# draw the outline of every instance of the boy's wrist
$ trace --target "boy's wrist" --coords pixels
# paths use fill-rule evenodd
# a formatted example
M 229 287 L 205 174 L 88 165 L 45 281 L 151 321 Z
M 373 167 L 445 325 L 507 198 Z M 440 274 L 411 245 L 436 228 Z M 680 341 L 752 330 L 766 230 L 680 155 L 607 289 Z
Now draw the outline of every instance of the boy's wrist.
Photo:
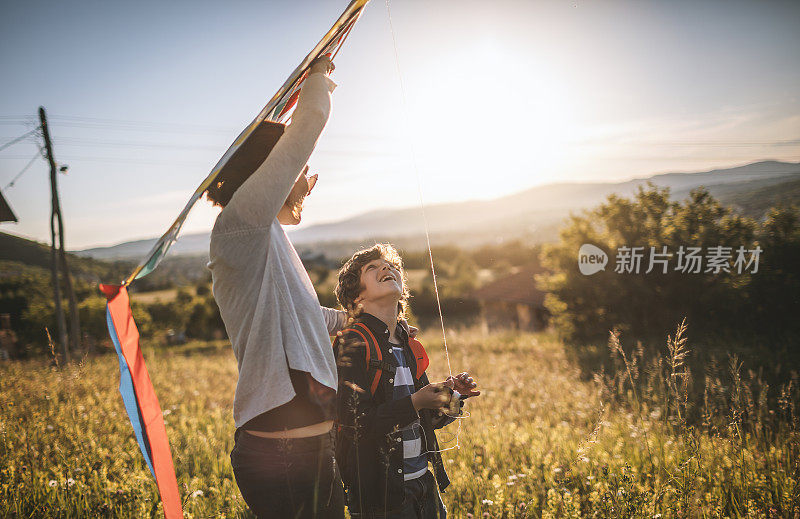
M 419 410 L 419 404 L 418 399 L 419 401 L 419 396 L 417 392 L 414 393 L 410 395 L 412 404 L 414 408 L 414 410 L 418 412 Z

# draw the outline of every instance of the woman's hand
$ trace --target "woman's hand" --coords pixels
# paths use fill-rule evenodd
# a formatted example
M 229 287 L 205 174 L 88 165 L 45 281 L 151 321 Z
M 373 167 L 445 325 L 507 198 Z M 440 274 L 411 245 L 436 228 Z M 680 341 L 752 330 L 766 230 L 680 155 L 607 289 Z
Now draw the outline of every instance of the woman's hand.
M 475 389 L 477 386 L 472 377 L 466 372 L 462 372 L 454 377 L 451 376 L 447 378 L 447 382 L 451 382 L 454 389 L 459 392 L 462 396 L 467 397 L 478 396 L 481 392 Z
M 310 67 L 309 74 L 321 73 L 327 76 L 335 69 L 335 67 L 329 56 L 321 56 L 313 61 Z

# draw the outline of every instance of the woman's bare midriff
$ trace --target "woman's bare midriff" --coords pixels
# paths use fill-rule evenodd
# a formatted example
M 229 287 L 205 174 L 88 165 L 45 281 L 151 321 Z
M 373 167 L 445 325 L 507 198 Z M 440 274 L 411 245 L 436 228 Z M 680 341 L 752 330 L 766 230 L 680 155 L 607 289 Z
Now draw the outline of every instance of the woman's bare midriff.
M 278 431 L 272 431 L 268 432 L 264 431 L 256 431 L 244 430 L 249 434 L 259 437 L 266 438 L 301 438 L 315 436 L 329 432 L 333 425 L 333 421 L 331 420 L 326 421 L 311 425 L 298 428 Z

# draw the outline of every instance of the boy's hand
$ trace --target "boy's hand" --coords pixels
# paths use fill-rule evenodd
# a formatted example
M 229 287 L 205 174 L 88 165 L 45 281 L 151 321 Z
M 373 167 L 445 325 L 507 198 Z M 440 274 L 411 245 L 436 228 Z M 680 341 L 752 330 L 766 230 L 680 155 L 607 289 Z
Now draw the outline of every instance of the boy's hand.
M 414 406 L 415 410 L 426 409 L 430 409 L 439 410 L 448 405 L 450 401 L 452 393 L 452 385 L 445 382 L 441 383 L 429 384 L 411 395 L 412 402 Z
M 310 67 L 309 74 L 320 73 L 327 75 L 329 75 L 335 68 L 334 64 L 328 56 L 321 56 L 313 61 Z
M 454 377 L 451 376 L 447 378 L 447 382 L 452 383 L 452 387 L 463 396 L 466 397 L 479 396 L 481 392 L 475 389 L 477 386 L 472 377 L 466 372 L 462 372 Z

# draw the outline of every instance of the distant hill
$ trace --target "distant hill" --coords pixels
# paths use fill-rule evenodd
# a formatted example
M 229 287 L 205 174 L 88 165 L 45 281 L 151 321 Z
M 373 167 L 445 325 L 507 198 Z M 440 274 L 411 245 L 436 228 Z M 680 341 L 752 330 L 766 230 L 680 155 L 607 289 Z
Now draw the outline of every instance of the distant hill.
M 144 291 L 186 285 L 209 275 L 206 268 L 207 258 L 200 255 L 181 255 L 167 257 L 155 272 L 136 283 L 134 289 Z M 51 265 L 50 249 L 49 245 L 24 238 L 0 232 L 0 261 L 4 265 L 0 270 L 0 277 L 6 271 L 15 272 L 18 266 L 36 269 L 49 276 Z M 108 283 L 118 283 L 131 272 L 136 265 L 136 261 L 126 260 L 109 261 L 67 253 L 67 259 L 70 271 L 75 279 L 93 285 L 101 282 Z
M 0 260 L 17 261 L 24 263 L 30 266 L 46 268 L 50 268 L 50 249 L 47 245 L 16 236 L 4 233 L 0 233 Z
M 494 199 L 431 205 L 425 208 L 432 241 L 436 244 L 454 243 L 463 246 L 475 246 L 485 243 L 519 238 L 534 243 L 554 241 L 562 221 L 569 213 L 592 207 L 602 202 L 610 193 L 628 197 L 648 181 L 662 187 L 670 187 L 672 199 L 683 199 L 696 187 L 705 186 L 713 195 L 742 213 L 752 217 L 761 217 L 766 209 L 778 201 L 800 203 L 797 183 L 800 179 L 800 163 L 762 161 L 736 167 L 699 172 L 678 172 L 659 174 L 617 183 L 556 183 L 533 187 L 518 193 Z M 406 250 L 424 248 L 424 224 L 419 207 L 397 209 L 372 211 L 337 222 L 310 226 L 290 233 L 291 239 L 298 249 L 310 252 L 324 250 L 329 257 L 348 254 L 355 246 L 379 240 L 390 240 Z M 125 242 L 115 246 L 76 251 L 80 255 L 103 259 L 139 259 L 151 249 L 156 239 Z M 170 256 L 190 254 L 208 255 L 209 232 L 182 235 L 172 249 Z
M 51 255 L 49 245 L 5 233 L 0 232 L 0 261 L 16 262 L 26 266 L 49 270 L 51 266 Z M 131 267 L 126 264 L 112 264 L 89 257 L 84 257 L 71 253 L 67 253 L 67 260 L 71 273 L 77 278 L 92 283 L 122 279 L 122 273 Z
M 158 238 L 151 238 L 121 243 L 113 246 L 92 248 L 73 252 L 77 255 L 107 260 L 140 260 L 146 253 L 150 251 Z M 169 256 L 192 255 L 208 255 L 210 233 L 205 233 L 182 234 L 170 250 Z
M 724 204 L 732 206 L 739 213 L 749 217 L 758 219 L 763 217 L 769 208 L 779 204 L 788 205 L 793 204 L 800 205 L 800 178 L 776 184 L 765 185 L 757 181 L 748 182 L 747 189 L 733 189 L 734 186 L 715 186 L 709 191 Z M 746 186 L 735 186 L 740 188 Z
M 725 186 L 726 193 L 746 193 L 753 188 L 779 184 L 792 179 L 800 179 L 800 163 L 765 161 L 738 167 L 695 173 L 666 173 L 619 183 L 558 183 L 534 187 L 518 193 L 487 201 L 471 201 L 429 206 L 425 209 L 431 233 L 440 240 L 465 243 L 460 240 L 465 235 L 471 237 L 466 243 L 475 244 L 493 240 L 499 236 L 505 238 L 524 237 L 535 242 L 549 241 L 557 237 L 556 230 L 560 223 L 570 212 L 594 206 L 602 202 L 610 193 L 628 197 L 649 181 L 661 187 L 669 187 L 674 199 L 683 199 L 694 187 L 705 186 L 713 193 Z M 334 240 L 361 240 L 376 237 L 401 237 L 421 233 L 425 226 L 418 206 L 406 209 L 373 211 L 339 222 L 308 227 L 291 233 L 292 243 L 301 244 Z

